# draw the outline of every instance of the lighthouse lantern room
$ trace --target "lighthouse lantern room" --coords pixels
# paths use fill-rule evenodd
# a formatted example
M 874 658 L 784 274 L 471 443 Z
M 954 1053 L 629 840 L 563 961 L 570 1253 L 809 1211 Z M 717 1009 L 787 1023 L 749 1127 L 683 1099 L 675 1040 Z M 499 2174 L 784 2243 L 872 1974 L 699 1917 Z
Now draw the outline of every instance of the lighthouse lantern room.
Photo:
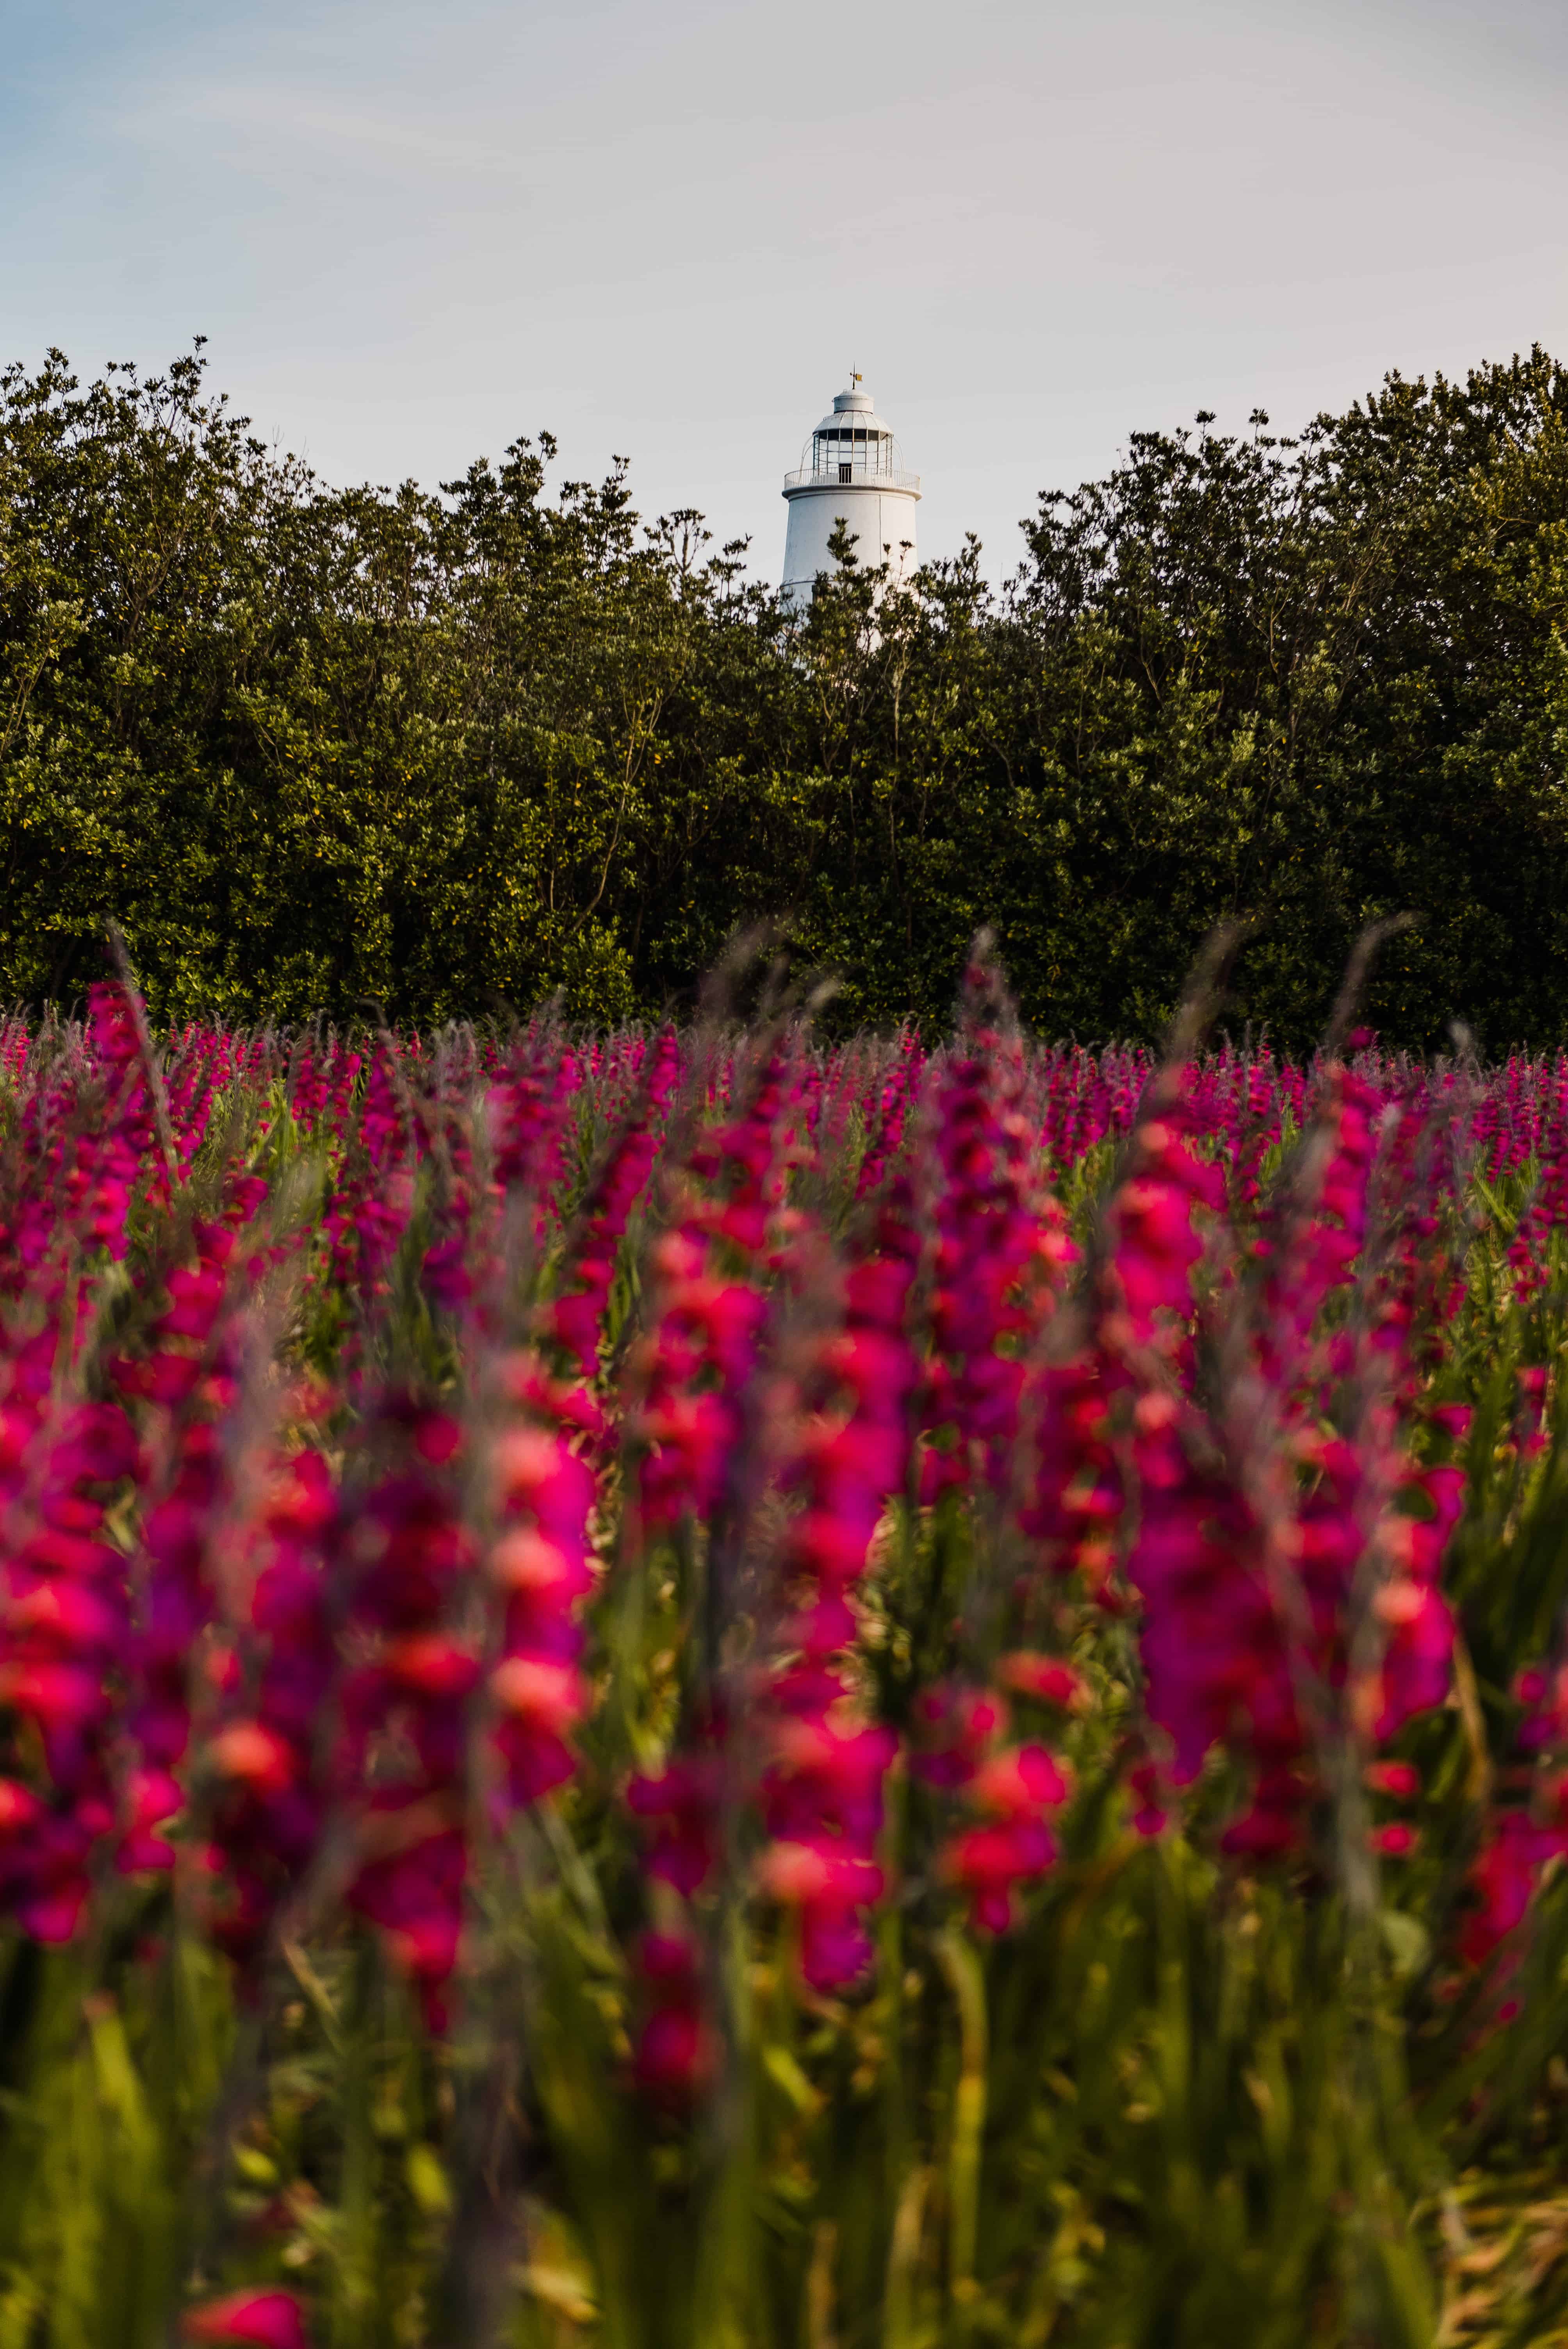
M 854 538 L 857 560 L 864 569 L 888 564 L 890 584 L 903 584 L 915 568 L 915 510 L 920 495 L 920 476 L 903 470 L 899 448 L 890 427 L 876 415 L 872 397 L 857 372 L 809 438 L 799 468 L 786 475 L 782 492 L 789 507 L 782 592 L 796 605 L 808 605 L 817 574 L 834 569 L 828 543 L 841 518 Z

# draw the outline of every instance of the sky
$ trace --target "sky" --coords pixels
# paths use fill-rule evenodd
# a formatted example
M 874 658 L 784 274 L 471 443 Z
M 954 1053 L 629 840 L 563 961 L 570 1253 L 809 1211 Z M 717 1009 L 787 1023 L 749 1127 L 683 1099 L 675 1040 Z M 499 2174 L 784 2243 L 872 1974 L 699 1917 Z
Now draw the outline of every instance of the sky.
M 0 357 L 35 365 L 54 344 L 87 376 L 113 357 L 156 368 L 204 333 L 212 378 L 266 439 L 303 454 L 327 481 L 439 483 L 521 434 L 552 429 L 569 475 L 598 475 L 624 453 L 644 513 L 699 506 L 719 541 L 747 535 L 756 574 L 777 577 L 785 538 L 781 478 L 852 366 L 861 370 L 922 483 L 920 553 L 950 555 L 975 531 L 993 578 L 1013 569 L 1037 496 L 1109 470 L 1134 430 L 1188 423 L 1201 407 L 1238 430 L 1259 406 L 1285 431 L 1376 387 L 1387 370 L 1453 373 L 1541 342 L 1568 359 L 1568 0 L 0 0 Z

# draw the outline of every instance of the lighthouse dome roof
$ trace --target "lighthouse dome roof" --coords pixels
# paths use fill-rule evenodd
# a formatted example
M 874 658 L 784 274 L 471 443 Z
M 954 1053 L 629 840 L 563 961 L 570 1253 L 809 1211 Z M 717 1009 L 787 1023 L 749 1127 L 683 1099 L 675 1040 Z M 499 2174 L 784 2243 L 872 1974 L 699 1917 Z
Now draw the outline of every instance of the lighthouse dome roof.
M 892 437 L 892 428 L 876 414 L 873 397 L 864 386 L 852 381 L 849 388 L 834 396 L 831 411 L 823 418 L 816 429 L 820 431 L 831 431 L 837 425 L 841 429 L 846 425 L 858 431 L 874 432 L 880 436 Z

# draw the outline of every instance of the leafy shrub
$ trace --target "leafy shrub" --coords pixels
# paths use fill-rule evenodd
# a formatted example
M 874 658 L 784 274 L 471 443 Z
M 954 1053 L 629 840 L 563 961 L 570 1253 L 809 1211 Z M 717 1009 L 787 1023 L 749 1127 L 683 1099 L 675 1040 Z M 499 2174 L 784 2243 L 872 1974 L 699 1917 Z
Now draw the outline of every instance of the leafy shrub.
M 122 368 L 83 388 L 60 356 L 0 378 L 0 1000 L 80 1005 L 108 917 L 121 924 L 160 1019 L 493 1019 L 564 988 L 573 1018 L 599 1025 L 693 1009 L 696 984 L 738 926 L 778 920 L 808 966 L 841 973 L 834 1033 L 914 1019 L 939 1034 L 969 935 L 994 922 L 1027 1018 L 1044 1033 L 1154 1040 L 1175 1010 L 1189 965 L 1216 920 L 1258 916 L 1235 973 L 1235 1018 L 1303 1050 L 1327 1017 L 1350 943 L 1374 917 L 1418 915 L 1373 977 L 1368 1013 L 1395 1045 L 1441 1050 L 1456 1014 L 1491 1047 L 1558 1041 L 1568 1020 L 1563 808 L 1568 379 L 1539 351 L 1456 382 L 1400 379 L 1301 435 L 1139 434 L 1106 479 L 1041 497 L 1015 578 L 989 590 L 975 545 L 878 604 L 875 548 L 850 548 L 801 622 L 743 575 L 744 547 L 713 551 L 695 512 L 639 525 L 624 466 L 600 484 L 562 481 L 550 435 L 521 440 L 440 490 L 331 489 L 265 447 L 206 389 L 199 351 L 147 381 Z

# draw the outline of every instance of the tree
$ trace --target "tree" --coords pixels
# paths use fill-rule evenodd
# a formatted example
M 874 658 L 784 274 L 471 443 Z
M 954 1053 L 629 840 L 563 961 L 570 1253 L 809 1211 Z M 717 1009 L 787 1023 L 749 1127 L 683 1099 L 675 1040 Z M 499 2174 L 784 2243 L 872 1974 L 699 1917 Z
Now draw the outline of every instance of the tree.
M 1412 910 L 1418 923 L 1384 953 L 1369 1010 L 1390 1041 L 1432 1047 L 1459 1014 L 1491 1040 L 1556 1040 L 1567 1025 L 1568 376 L 1542 351 L 1454 382 L 1403 380 L 1284 440 L 1257 412 L 1247 434 L 1139 434 L 1106 479 L 1040 499 L 1016 578 L 992 593 L 974 542 L 901 591 L 841 533 L 804 615 L 744 576 L 744 545 L 714 551 L 694 511 L 641 524 L 622 460 L 603 483 L 557 480 L 554 440 L 525 437 L 438 491 L 326 488 L 206 392 L 201 347 L 148 381 L 122 366 L 84 390 L 60 354 L 0 379 L 0 982 L 11 996 L 70 998 L 99 967 L 105 921 L 120 922 L 159 1013 L 447 1019 L 562 991 L 574 1016 L 602 1020 L 683 1000 L 738 925 L 780 919 L 803 961 L 841 972 L 837 1021 L 944 1020 L 966 938 L 983 919 L 997 927 L 1028 1018 L 1052 1032 L 1156 1034 L 1215 920 L 1252 916 L 1231 1011 L 1300 1045 L 1318 1030 L 1355 935 L 1371 916 Z

